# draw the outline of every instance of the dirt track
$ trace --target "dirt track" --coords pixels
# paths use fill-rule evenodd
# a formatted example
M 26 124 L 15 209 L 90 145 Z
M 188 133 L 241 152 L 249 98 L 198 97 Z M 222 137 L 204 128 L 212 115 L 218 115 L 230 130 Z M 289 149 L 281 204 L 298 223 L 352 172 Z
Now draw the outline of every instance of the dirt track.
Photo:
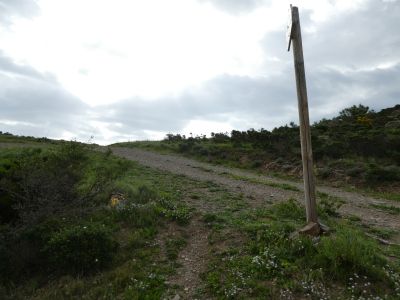
M 211 181 L 221 185 L 234 192 L 240 192 L 247 196 L 251 205 L 256 206 L 262 205 L 266 199 L 273 202 L 286 200 L 291 197 L 295 198 L 302 201 L 303 197 L 303 187 L 301 183 L 283 180 L 271 177 L 263 176 L 237 169 L 211 165 L 175 155 L 169 155 L 161 154 L 134 148 L 112 148 L 114 154 L 127 159 L 136 161 L 143 165 L 177 174 L 185 175 L 193 179 L 205 181 Z M 400 203 L 393 201 L 386 200 L 369 197 L 356 193 L 344 191 L 340 189 L 331 187 L 318 187 L 318 191 L 326 193 L 340 198 L 346 202 L 338 211 L 344 215 L 354 215 L 360 218 L 363 223 L 374 226 L 388 228 L 400 231 L 400 217 L 374 208 L 370 205 L 383 205 L 400 207 Z M 257 183 L 250 182 L 250 180 L 264 181 L 278 183 L 286 183 L 298 188 L 300 192 L 292 191 Z M 238 177 L 246 177 L 246 180 L 234 179 Z

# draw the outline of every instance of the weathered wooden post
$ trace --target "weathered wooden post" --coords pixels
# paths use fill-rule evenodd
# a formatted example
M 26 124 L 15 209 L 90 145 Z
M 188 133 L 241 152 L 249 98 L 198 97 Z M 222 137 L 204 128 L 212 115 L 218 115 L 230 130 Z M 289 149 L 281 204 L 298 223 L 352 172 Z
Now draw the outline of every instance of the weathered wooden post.
M 303 174 L 307 222 L 308 224 L 300 232 L 315 235 L 320 233 L 320 226 L 318 222 L 316 207 L 315 178 L 313 171 L 313 163 L 311 139 L 308 106 L 304 61 L 303 54 L 301 32 L 298 8 L 290 6 L 287 32 L 288 52 L 292 43 L 294 63 L 299 112 L 300 126 L 301 151 L 302 155 Z

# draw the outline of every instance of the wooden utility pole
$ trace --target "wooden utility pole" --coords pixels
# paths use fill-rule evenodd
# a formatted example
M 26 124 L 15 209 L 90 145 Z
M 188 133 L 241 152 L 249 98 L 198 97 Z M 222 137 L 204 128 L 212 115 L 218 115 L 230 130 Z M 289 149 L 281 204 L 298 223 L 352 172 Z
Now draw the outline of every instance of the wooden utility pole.
M 288 52 L 292 43 L 294 63 L 299 112 L 301 148 L 304 184 L 306 213 L 308 225 L 304 229 L 304 233 L 315 234 L 319 234 L 320 228 L 318 221 L 316 208 L 315 177 L 313 171 L 313 161 L 310 128 L 307 93 L 305 71 L 302 44 L 300 22 L 298 8 L 291 5 L 289 12 L 289 19 L 287 31 Z

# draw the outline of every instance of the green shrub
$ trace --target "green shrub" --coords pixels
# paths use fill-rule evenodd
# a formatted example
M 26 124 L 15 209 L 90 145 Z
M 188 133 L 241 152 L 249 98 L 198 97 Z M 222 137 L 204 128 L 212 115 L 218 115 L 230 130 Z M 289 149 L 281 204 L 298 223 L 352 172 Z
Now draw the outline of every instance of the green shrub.
M 317 192 L 318 199 L 317 203 L 317 207 L 318 213 L 321 217 L 335 217 L 339 216 L 338 210 L 342 205 L 345 202 L 341 199 L 321 192 Z
M 365 176 L 365 177 L 367 181 L 376 182 L 389 181 L 393 181 L 400 180 L 400 167 L 392 165 L 390 166 L 383 167 L 379 165 L 372 163 L 369 166 L 369 167 Z
M 261 160 L 254 160 L 251 164 L 251 168 L 259 168 L 263 165 L 263 161 Z
M 83 176 L 83 170 L 86 163 L 87 157 L 83 146 L 74 142 L 64 144 L 60 148 L 44 150 L 38 149 L 26 149 L 19 151 L 10 157 L 13 162 L 10 168 L 7 172 L 7 176 L 1 179 L 0 184 L 0 191 L 4 197 L 9 197 L 13 207 L 16 208 L 20 223 L 24 224 L 28 227 L 39 223 L 44 218 L 49 215 L 62 211 L 64 207 L 79 202 L 80 199 L 76 192 L 76 186 Z
M 135 189 L 130 184 L 121 184 L 117 185 L 122 189 L 122 194 L 126 197 L 116 208 L 114 214 L 118 220 L 126 222 L 130 225 L 139 228 L 151 226 L 157 224 L 160 213 L 159 203 L 157 203 L 158 197 L 157 193 L 153 190 L 146 186 L 142 185 Z M 117 190 L 121 192 L 121 189 Z
M 195 144 L 192 149 L 192 152 L 202 156 L 207 156 L 208 154 L 208 150 L 206 148 L 199 144 Z
M 18 211 L 12 206 L 14 206 L 14 202 L 10 194 L 0 190 L 0 224 L 3 224 L 13 222 L 17 220 L 18 218 Z
M 115 251 L 117 247 L 117 243 L 112 239 L 110 231 L 103 225 L 98 223 L 88 223 L 88 224 L 69 227 L 58 232 L 53 235 L 48 242 L 44 250 L 54 268 L 59 271 L 68 271 L 82 273 L 88 273 L 105 267 L 112 259 Z
M 133 230 L 128 239 L 128 244 L 129 248 L 133 249 L 137 249 L 145 246 L 151 238 L 152 240 L 157 233 L 157 229 L 154 227 L 147 227 Z
M 353 177 L 358 177 L 364 173 L 365 172 L 365 168 L 364 168 L 360 166 L 356 166 L 351 168 L 350 168 L 346 170 L 346 175 Z
M 6 281 L 18 281 L 35 273 L 47 270 L 49 264 L 48 261 L 48 257 L 41 251 L 45 246 L 51 237 L 61 226 L 60 222 L 50 218 L 39 224 L 28 228 L 17 229 L 9 225 L 7 225 L 0 227 L 0 261 L 2 262 L 0 265 L 0 278 L 2 278 Z
M 115 215 L 117 218 L 117 220 L 123 221 L 127 223 L 132 226 L 140 228 L 150 226 L 156 225 L 158 223 L 159 211 L 155 202 L 143 204 L 139 203 L 132 199 L 127 199 L 123 205 L 117 207 L 115 211 Z
M 179 143 L 178 147 L 178 151 L 182 153 L 188 152 L 192 149 L 193 143 L 189 142 L 182 142 L 180 143 Z
M 107 191 L 106 191 L 109 196 L 113 194 L 119 194 L 123 195 L 126 199 L 132 199 L 134 198 L 137 191 L 136 187 L 130 182 L 126 180 L 116 180 L 113 184 L 108 187 Z
M 124 190 L 129 192 L 124 196 L 128 197 L 119 205 L 117 207 L 114 213 L 117 219 L 122 221 L 127 222 L 131 225 L 139 228 L 156 225 L 159 221 L 160 214 L 178 223 L 178 224 L 183 225 L 188 224 L 191 217 L 191 210 L 186 205 L 178 203 L 168 195 L 159 196 L 155 191 L 147 186 L 143 185 L 136 189 L 128 188 Z
M 145 185 L 141 185 L 137 190 L 137 193 L 135 194 L 136 202 L 141 203 L 147 203 L 152 202 L 157 200 L 158 196 L 156 192 L 152 189 Z
M 77 185 L 77 191 L 79 196 L 83 202 L 87 203 L 95 201 L 101 202 L 112 192 L 118 191 L 113 188 L 114 182 L 125 174 L 128 169 L 129 165 L 128 163 L 120 159 L 111 156 L 106 153 L 94 153 L 92 152 L 88 161 L 84 169 L 84 173 L 81 179 Z
M 176 260 L 178 257 L 179 251 L 186 246 L 187 241 L 183 238 L 176 238 L 174 239 L 168 239 L 165 243 L 167 257 L 171 260 Z
M 377 244 L 373 241 L 366 238 L 362 232 L 346 227 L 339 227 L 335 235 L 321 238 L 321 242 L 316 246 L 317 253 L 312 260 L 316 268 L 322 268 L 326 275 L 342 281 L 345 280 L 355 273 L 360 275 L 364 275 L 374 280 L 383 280 L 383 273 L 381 267 L 385 265 L 386 261 L 383 257 L 379 255 L 380 252 Z
M 50 217 L 44 221 L 39 224 L 24 231 L 21 235 L 21 237 L 32 242 L 37 243 L 42 246 L 46 244 L 55 233 L 62 229 L 62 224 L 59 219 L 52 218 Z
M 189 224 L 192 214 L 191 209 L 184 205 L 177 205 L 170 209 L 164 211 L 165 216 L 170 219 L 175 221 L 180 225 L 185 225 Z
M 177 203 L 175 199 L 171 198 L 171 196 L 167 195 L 163 195 L 163 196 L 159 198 L 157 202 L 161 209 L 160 212 L 167 218 L 171 220 L 175 221 L 180 225 L 187 225 L 190 221 L 190 219 L 192 215 L 192 211 L 186 204 L 182 203 Z
M 0 281 L 5 282 L 10 279 L 12 279 L 15 275 L 14 269 L 17 269 L 12 259 L 13 255 L 13 250 L 11 246 L 10 239 L 10 230 L 7 225 L 1 226 L 0 224 L 0 262 L 1 260 L 0 267 Z
M 202 219 L 203 221 L 209 225 L 220 223 L 224 222 L 224 219 L 220 216 L 214 213 L 205 213 Z
M 277 217 L 291 220 L 296 221 L 304 221 L 305 219 L 305 210 L 295 199 L 291 198 L 289 200 L 275 204 L 272 209 L 272 210 Z

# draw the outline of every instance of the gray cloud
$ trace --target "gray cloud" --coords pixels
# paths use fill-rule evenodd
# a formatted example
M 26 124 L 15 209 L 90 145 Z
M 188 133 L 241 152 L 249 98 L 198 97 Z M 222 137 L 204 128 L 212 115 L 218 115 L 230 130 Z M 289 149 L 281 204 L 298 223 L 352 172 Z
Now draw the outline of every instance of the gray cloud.
M 400 26 L 400 1 L 389 2 L 385 1 L 370 0 L 363 4 L 360 9 L 342 13 L 323 23 L 314 23 L 311 18 L 311 11 L 300 11 L 304 54 L 307 67 L 320 68 L 326 66 L 351 69 L 365 68 L 388 62 L 400 62 L 400 54 L 397 50 L 400 46 L 400 36 L 397 31 Z M 282 31 L 268 33 L 261 43 L 267 57 L 277 57 L 284 61 L 288 61 L 292 57 L 287 55 L 285 35 L 282 27 Z M 309 32 L 310 27 L 314 27 L 314 31 Z
M 61 136 L 66 131 L 76 133 L 76 136 L 85 135 L 92 129 L 87 124 L 85 118 L 88 112 L 88 107 L 78 99 L 63 89 L 51 75 L 43 75 L 32 68 L 28 66 L 15 64 L 11 59 L 4 56 L 0 53 L 0 79 L 1 83 L 0 90 L 0 130 L 5 131 L 10 131 L 17 134 L 29 134 L 37 136 L 41 136 L 45 135 L 54 137 Z
M 289 85 L 281 81 L 266 80 L 265 78 L 256 78 L 237 76 L 222 75 L 203 84 L 201 88 L 190 90 L 174 98 L 167 99 L 163 98 L 151 102 L 139 98 L 129 99 L 110 105 L 97 108 L 97 115 L 101 121 L 107 123 L 110 130 L 117 130 L 121 133 L 128 135 L 139 128 L 144 128 L 148 130 L 163 132 L 180 132 L 192 120 L 228 122 L 237 128 L 245 130 L 249 127 L 270 127 L 281 124 L 285 120 L 291 121 L 293 117 L 294 90 L 284 89 Z M 114 125 L 121 122 L 122 126 Z M 221 130 L 215 127 L 215 131 Z
M 39 72 L 30 66 L 26 65 L 20 65 L 15 63 L 11 58 L 6 56 L 0 48 L 0 71 L 4 74 L 21 77 L 32 78 L 49 81 L 56 82 L 56 78 L 52 74 L 44 73 L 44 74 Z
M 0 22 L 6 25 L 11 25 L 13 17 L 25 17 L 23 18 L 31 17 L 35 15 L 39 12 L 39 7 L 35 0 L 0 0 Z
M 267 0 L 233 0 L 235 1 L 229 0 L 197 0 L 200 2 L 206 2 L 210 3 L 216 7 L 217 8 L 228 13 L 233 14 L 237 14 L 248 13 L 254 10 L 258 7 L 266 4 L 270 2 Z
M 121 123 L 124 133 L 139 130 L 163 131 L 167 128 L 174 131 L 180 130 L 186 121 L 182 103 L 175 99 L 165 99 L 165 98 L 150 102 L 140 98 L 130 98 L 111 105 L 101 106 L 96 109 L 97 120 L 109 124 L 108 127 L 111 130 L 117 130 L 121 128 L 115 124 Z
M 177 97 L 168 99 L 161 98 L 150 102 L 140 98 L 128 99 L 112 105 L 98 108 L 98 114 L 111 130 L 115 130 L 126 135 L 137 134 L 137 128 L 163 132 L 180 132 L 192 120 L 198 120 L 228 122 L 237 129 L 245 130 L 250 127 L 271 129 L 276 126 L 280 126 L 295 120 L 297 124 L 298 117 L 294 78 L 294 73 L 289 71 L 269 78 L 257 78 L 223 75 L 204 83 L 201 88 L 188 91 Z M 309 76 L 309 83 L 310 111 L 312 121 L 336 115 L 339 110 L 354 104 L 362 103 L 374 109 L 380 109 L 398 104 L 400 97 L 400 92 L 398 88 L 400 69 L 400 63 L 392 68 L 369 71 L 363 71 L 342 73 L 338 71 L 325 69 L 316 72 Z M 121 122 L 121 126 L 111 125 Z
M 316 33 L 306 35 L 304 40 L 308 40 L 304 47 L 308 57 L 316 64 L 332 64 L 348 68 L 355 68 L 373 66 L 386 62 L 400 62 L 400 56 L 398 51 L 400 44 L 400 37 L 398 33 L 398 28 L 400 28 L 400 1 L 391 2 L 375 1 L 369 1 L 358 11 L 354 11 L 347 13 L 343 13 L 318 27 Z
M 333 105 L 337 110 L 354 104 L 361 103 L 369 106 L 374 109 L 378 110 L 395 105 L 400 103 L 400 91 L 398 88 L 400 81 L 400 63 L 390 68 L 384 69 L 378 69 L 363 71 L 356 71 L 342 72 L 326 69 L 309 75 L 309 79 L 310 93 L 314 98 L 313 102 L 317 108 L 330 107 Z M 328 115 L 334 113 L 331 107 L 328 112 Z
M 374 1 L 370 0 L 365 3 L 356 11 L 345 12 L 323 23 L 316 24 L 311 20 L 311 11 L 300 11 L 307 81 L 309 92 L 311 115 L 314 120 L 319 118 L 333 116 L 338 110 L 353 104 L 362 103 L 370 106 L 375 109 L 379 109 L 400 103 L 400 93 L 398 89 L 400 85 L 400 54 L 397 50 L 400 46 L 400 36 L 396 33 L 400 25 L 400 2 Z M 272 73 L 279 80 L 284 77 L 290 76 L 291 80 L 290 84 L 294 90 L 293 60 L 292 53 L 286 52 L 286 42 L 283 31 L 268 33 L 261 43 L 264 50 L 266 59 L 264 65 L 266 77 Z M 315 27 L 315 31 L 306 30 L 311 28 Z M 268 58 L 278 58 L 273 60 Z

